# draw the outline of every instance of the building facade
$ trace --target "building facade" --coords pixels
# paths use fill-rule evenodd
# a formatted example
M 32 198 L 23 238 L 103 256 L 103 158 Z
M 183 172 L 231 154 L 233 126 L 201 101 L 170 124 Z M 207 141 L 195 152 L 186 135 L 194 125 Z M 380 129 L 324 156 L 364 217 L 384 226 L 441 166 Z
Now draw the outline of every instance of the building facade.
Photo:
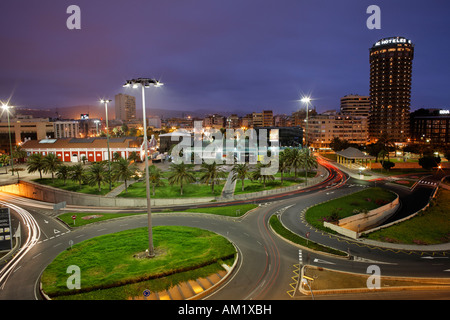
M 347 95 L 342 97 L 340 101 L 341 101 L 340 109 L 341 113 L 345 115 L 358 116 L 369 117 L 370 113 L 370 96 L 351 95 Z
M 446 144 L 450 144 L 450 110 L 435 110 L 419 109 L 411 114 L 411 126 L 410 130 L 411 136 L 411 141 L 421 143 Z
M 401 37 L 384 38 L 375 43 L 370 50 L 370 103 L 369 134 L 372 141 L 379 139 L 383 134 L 387 134 L 390 138 L 397 142 L 405 142 L 409 136 L 409 118 L 411 98 L 412 63 L 414 56 L 414 46 L 411 40 Z
M 136 118 L 136 98 L 133 96 L 128 95 L 120 93 L 115 96 L 115 119 L 118 120 L 126 121 L 135 120 Z
M 340 114 L 324 114 L 318 115 L 309 118 L 307 137 L 309 145 L 315 148 L 328 148 L 335 137 L 345 140 L 353 144 L 366 144 L 368 140 L 368 119 L 365 117 L 352 116 Z
M 69 138 L 63 138 L 60 139 L 27 140 L 22 146 L 23 150 L 27 152 L 27 156 L 38 153 L 44 156 L 50 153 L 56 154 L 57 157 L 63 162 L 81 162 L 85 156 L 88 162 L 96 162 L 108 160 L 108 153 L 107 138 L 89 138 L 85 139 Z M 134 151 L 139 155 L 141 149 L 142 139 L 125 137 L 121 138 L 111 138 L 109 143 L 110 155 L 110 159 L 113 159 L 114 153 L 119 153 L 123 158 L 127 158 Z

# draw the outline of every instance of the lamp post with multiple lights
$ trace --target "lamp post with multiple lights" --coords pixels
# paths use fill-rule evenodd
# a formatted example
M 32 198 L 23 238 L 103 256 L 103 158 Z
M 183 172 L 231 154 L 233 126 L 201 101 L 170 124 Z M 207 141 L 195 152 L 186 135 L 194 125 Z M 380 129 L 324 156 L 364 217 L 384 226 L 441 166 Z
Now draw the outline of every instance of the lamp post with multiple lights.
M 305 133 L 305 145 L 307 152 L 307 157 L 309 157 L 308 137 L 308 126 L 309 118 L 308 120 L 309 110 L 309 105 L 311 101 L 311 98 L 309 97 L 303 97 L 301 100 L 301 102 L 306 104 L 306 115 L 305 122 L 306 120 Z M 307 177 L 308 173 L 307 164 L 305 167 L 305 183 L 307 186 Z M 307 163 L 309 159 L 306 159 Z
M 146 116 L 145 93 L 145 88 L 149 88 L 152 84 L 155 87 L 159 87 L 163 85 L 163 84 L 156 80 L 147 78 L 139 78 L 126 81 L 123 87 L 130 87 L 137 88 L 141 87 L 142 98 L 143 120 L 144 141 L 145 163 L 146 188 L 147 206 L 148 224 L 149 244 L 149 248 L 147 253 L 147 257 L 151 258 L 155 256 L 153 244 L 152 225 L 151 209 L 150 192 L 149 174 L 148 151 L 147 124 Z
M 110 159 L 111 155 L 110 154 L 109 137 L 109 133 L 108 116 L 108 103 L 112 101 L 113 100 L 103 99 L 99 102 L 104 103 L 105 107 L 106 127 L 107 144 L 108 158 L 108 162 L 109 178 L 108 176 L 109 184 L 109 189 L 112 190 L 112 186 L 111 169 L 111 163 Z
M 10 149 L 10 153 L 11 169 L 12 175 L 14 175 L 14 165 L 13 152 L 11 135 L 10 120 L 9 113 L 11 112 L 8 110 L 12 108 L 12 106 L 8 106 L 7 104 L 3 104 L 2 107 L 3 110 L 6 111 L 7 115 L 8 126 L 9 138 Z

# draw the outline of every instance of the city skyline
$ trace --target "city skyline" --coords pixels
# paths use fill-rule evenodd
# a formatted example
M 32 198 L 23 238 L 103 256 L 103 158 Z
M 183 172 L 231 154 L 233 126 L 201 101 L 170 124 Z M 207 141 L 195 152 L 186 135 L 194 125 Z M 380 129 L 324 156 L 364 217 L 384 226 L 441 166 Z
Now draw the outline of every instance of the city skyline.
M 101 108 L 100 99 L 122 93 L 136 96 L 137 110 L 141 107 L 140 96 L 130 89 L 122 89 L 122 83 L 129 78 L 147 76 L 157 78 L 167 85 L 155 92 L 147 93 L 150 97 L 148 108 L 191 111 L 199 109 L 208 109 L 212 112 L 248 112 L 270 109 L 276 114 L 292 113 L 301 107 L 300 98 L 302 94 L 313 96 L 313 104 L 320 112 L 339 108 L 340 98 L 349 94 L 369 95 L 369 81 L 370 75 L 369 48 L 377 41 L 385 37 L 402 36 L 412 40 L 416 47 L 416 56 L 413 65 L 411 110 L 427 107 L 448 108 L 448 92 L 445 87 L 449 82 L 450 66 L 445 57 L 450 44 L 445 36 L 446 12 L 450 5 L 440 0 L 425 4 L 417 2 L 398 1 L 394 4 L 387 1 L 376 1 L 381 10 L 381 30 L 370 30 L 366 27 L 367 7 L 373 3 L 347 0 L 336 3 L 328 1 L 286 1 L 281 4 L 263 1 L 225 2 L 198 1 L 191 3 L 166 4 L 152 1 L 112 2 L 98 1 L 94 2 L 76 1 L 81 10 L 81 30 L 68 30 L 66 26 L 68 1 L 62 1 L 57 4 L 48 1 L 0 4 L 1 11 L 9 13 L 1 20 L 2 39 L 5 46 L 1 53 L 0 100 L 11 99 L 11 104 L 20 107 L 49 109 L 83 105 Z M 416 23 L 424 16 L 433 16 L 424 24 Z M 435 43 L 439 43 L 439 50 L 429 50 Z

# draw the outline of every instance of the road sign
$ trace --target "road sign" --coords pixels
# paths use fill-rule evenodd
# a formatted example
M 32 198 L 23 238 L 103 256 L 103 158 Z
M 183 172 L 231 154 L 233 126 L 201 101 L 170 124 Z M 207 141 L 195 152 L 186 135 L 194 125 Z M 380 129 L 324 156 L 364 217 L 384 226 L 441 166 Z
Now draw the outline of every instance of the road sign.
M 76 215 L 72 215 L 72 217 L 74 225 L 75 225 L 75 221 L 77 217 Z
M 0 208 L 0 250 L 11 250 L 12 248 L 12 235 L 11 228 L 10 209 L 7 207 L 2 207 L 4 208 Z

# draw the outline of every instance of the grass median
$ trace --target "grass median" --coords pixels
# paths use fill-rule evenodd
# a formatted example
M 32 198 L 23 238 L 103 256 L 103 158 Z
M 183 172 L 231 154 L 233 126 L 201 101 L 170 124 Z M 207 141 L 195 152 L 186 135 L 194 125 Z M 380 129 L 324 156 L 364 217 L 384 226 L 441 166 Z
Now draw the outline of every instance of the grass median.
M 69 226 L 74 228 L 97 222 L 103 221 L 116 218 L 126 217 L 147 214 L 146 212 L 122 213 L 100 213 L 78 212 L 67 212 L 58 216 L 58 218 Z M 205 208 L 197 208 L 182 210 L 162 210 L 161 213 L 182 212 L 189 212 L 213 214 L 234 217 L 238 217 L 243 215 L 249 211 L 259 207 L 255 204 L 244 204 L 240 205 L 207 207 Z M 158 212 L 153 212 L 154 214 L 158 214 Z M 75 219 L 71 218 L 75 215 Z
M 141 257 L 148 246 L 148 228 L 142 228 L 129 230 L 98 237 L 84 241 L 61 253 L 45 270 L 41 278 L 43 289 L 52 299 L 62 298 L 76 294 L 93 294 L 100 299 L 105 297 L 105 289 L 115 293 L 113 297 L 108 294 L 107 299 L 115 298 L 119 296 L 124 299 L 138 295 L 143 292 L 129 292 L 119 289 L 125 285 L 129 289 L 139 282 L 146 282 L 147 289 L 154 291 L 167 289 L 181 281 L 191 278 L 190 271 L 198 271 L 205 267 L 204 272 L 195 272 L 194 277 L 207 276 L 220 266 L 222 260 L 233 258 L 236 252 L 234 246 L 226 239 L 212 232 L 196 228 L 176 226 L 159 226 L 153 228 L 153 234 L 156 257 L 151 259 Z M 81 289 L 75 289 L 71 290 L 67 288 L 67 280 L 70 275 L 66 273 L 67 268 L 72 265 L 80 267 Z M 177 274 L 184 276 L 178 277 L 173 276 Z
M 435 198 L 431 201 L 429 207 L 411 219 L 372 233 L 368 234 L 367 238 L 374 240 L 393 243 L 428 245 L 444 243 L 450 242 L 450 191 L 442 188 L 438 190 Z
M 357 214 L 364 211 L 369 211 L 377 208 L 395 200 L 396 194 L 387 190 L 377 187 L 375 188 L 370 188 L 333 200 L 314 206 L 308 209 L 305 214 L 305 218 L 307 222 L 317 229 L 333 233 L 333 231 L 323 226 L 323 221 L 334 221 Z

